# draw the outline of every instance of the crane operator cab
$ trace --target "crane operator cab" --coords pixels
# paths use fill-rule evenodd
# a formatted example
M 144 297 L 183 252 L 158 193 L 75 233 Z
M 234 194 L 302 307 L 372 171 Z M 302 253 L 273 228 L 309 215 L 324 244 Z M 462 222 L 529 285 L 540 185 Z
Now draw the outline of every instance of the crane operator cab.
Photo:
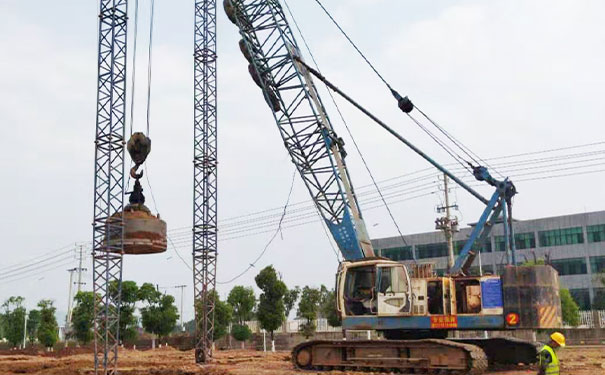
M 405 265 L 396 262 L 380 260 L 356 261 L 354 266 L 341 267 L 337 279 L 339 295 L 343 296 L 339 304 L 343 305 L 345 315 L 349 316 L 364 315 L 403 315 L 411 313 L 412 305 L 412 291 L 409 276 Z
M 341 264 L 337 277 L 338 303 L 337 307 L 342 317 L 370 316 L 383 317 L 408 316 L 420 316 L 429 317 L 463 315 L 503 315 L 503 289 L 500 277 L 488 275 L 484 276 L 442 277 L 435 275 L 431 264 L 407 265 L 382 258 L 367 258 L 363 260 L 345 262 Z

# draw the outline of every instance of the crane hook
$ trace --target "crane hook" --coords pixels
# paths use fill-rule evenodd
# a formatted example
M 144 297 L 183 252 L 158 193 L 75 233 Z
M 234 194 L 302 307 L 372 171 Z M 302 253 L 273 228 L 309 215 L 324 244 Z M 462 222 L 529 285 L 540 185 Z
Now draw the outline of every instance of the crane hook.
M 135 165 L 131 168 L 130 173 L 131 177 L 135 179 L 140 179 L 143 175 L 143 171 L 136 173 L 138 169 L 145 161 L 151 150 L 151 139 L 141 132 L 134 132 L 128 141 L 127 145 L 127 149 Z

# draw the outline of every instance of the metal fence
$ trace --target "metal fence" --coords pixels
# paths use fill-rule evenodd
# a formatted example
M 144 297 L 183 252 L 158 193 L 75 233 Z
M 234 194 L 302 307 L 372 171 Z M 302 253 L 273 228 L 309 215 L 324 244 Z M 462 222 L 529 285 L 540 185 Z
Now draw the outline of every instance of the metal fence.
M 605 328 L 605 310 L 589 310 L 585 311 L 580 311 L 580 325 L 576 328 Z
M 300 327 L 304 322 L 303 320 L 291 320 L 286 322 L 279 328 L 274 333 L 289 333 L 298 332 Z M 316 332 L 337 332 L 341 331 L 341 327 L 332 327 L 328 324 L 327 319 L 317 319 L 315 322 L 316 328 Z M 249 321 L 245 323 L 250 329 L 254 333 L 258 333 L 262 332 L 258 323 L 258 321 Z

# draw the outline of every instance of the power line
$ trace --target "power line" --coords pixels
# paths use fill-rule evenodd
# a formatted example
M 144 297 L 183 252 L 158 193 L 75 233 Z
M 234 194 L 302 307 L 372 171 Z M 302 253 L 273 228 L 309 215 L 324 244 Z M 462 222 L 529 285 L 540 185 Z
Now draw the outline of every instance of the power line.
M 531 181 L 545 179 L 563 177 L 570 175 L 568 174 L 543 175 L 546 173 L 550 173 L 570 170 L 573 169 L 578 169 L 575 167 L 570 167 L 566 168 L 557 168 L 546 171 L 538 172 L 533 172 L 518 174 L 517 177 L 530 176 L 535 176 L 528 178 L 515 180 L 519 182 Z M 271 225 L 261 225 L 256 227 L 252 227 L 245 230 L 241 230 L 233 233 L 229 236 L 224 237 L 219 240 L 223 241 L 246 237 L 266 232 L 261 230 Z M 367 203 L 371 204 L 380 201 L 379 199 L 375 199 L 368 202 L 362 201 L 361 204 L 364 211 L 381 207 L 380 206 L 376 206 L 368 208 L 365 207 Z M 289 222 L 295 223 L 308 218 L 315 216 L 314 214 L 305 214 L 307 215 L 302 215 L 296 220 L 289 220 Z M 596 173 L 600 171 L 600 169 L 595 170 L 583 171 L 572 174 L 577 175 Z M 388 198 L 394 198 L 407 194 L 404 192 L 393 192 Z M 477 183 L 470 186 L 474 187 L 487 187 L 481 183 Z M 600 166 L 604 164 L 596 163 L 597 164 L 592 164 L 585 166 L 588 167 Z M 308 221 L 307 223 L 311 223 L 315 221 Z M 393 204 L 393 202 L 389 202 L 389 204 Z M 239 233 L 245 233 L 243 235 Z
M 250 231 L 260 226 L 272 225 L 277 219 L 277 215 L 264 215 L 233 223 L 228 225 L 222 225 L 221 228 L 230 228 L 221 232 L 224 236 L 229 234 Z M 556 160 L 548 160 L 555 164 L 543 165 L 534 165 L 521 168 L 511 168 L 513 165 L 509 163 L 509 168 L 505 171 L 512 172 L 530 170 L 543 169 L 533 173 L 542 174 L 552 172 L 563 166 L 582 163 L 586 164 L 577 168 L 585 168 L 599 165 L 599 163 L 587 164 L 586 163 L 592 161 L 601 161 L 600 157 L 580 160 L 572 160 L 564 162 L 556 162 Z M 409 183 L 405 181 L 391 184 L 382 188 L 384 191 L 393 190 L 387 193 L 383 193 L 384 197 L 422 190 L 423 187 L 432 186 L 436 177 L 436 173 L 432 173 L 415 180 L 416 184 L 406 189 L 398 188 Z M 305 219 L 313 216 L 314 205 L 311 204 L 305 207 L 298 208 L 294 210 L 288 210 L 288 219 L 285 221 L 293 221 L 300 218 Z M 370 191 L 362 194 L 357 194 L 358 196 L 373 195 L 377 193 Z M 434 180 L 426 183 L 419 184 L 417 183 L 427 179 Z M 464 180 L 474 181 L 473 177 L 467 176 Z M 516 163 L 520 165 L 525 165 L 525 162 Z M 567 156 L 563 159 L 570 159 Z M 483 184 L 478 185 L 483 187 Z
M 232 278 L 227 281 L 221 282 L 217 281 L 218 284 L 228 284 L 234 281 L 249 271 L 259 261 L 271 244 L 276 237 L 278 233 L 282 230 L 282 221 L 286 214 L 287 209 L 292 193 L 296 174 L 297 170 L 294 170 L 292 177 L 291 183 L 286 202 L 283 208 L 282 216 L 274 233 L 258 256 L 246 269 L 236 276 Z
M 512 159 L 529 156 L 546 155 L 562 151 L 594 148 L 605 144 L 605 140 L 592 143 L 540 150 L 509 155 L 503 155 L 489 158 L 485 160 L 497 161 L 496 167 L 505 167 L 505 172 L 512 171 L 534 170 L 536 172 L 512 175 L 517 177 L 534 176 L 529 178 L 515 179 L 516 182 L 524 182 L 600 173 L 600 169 L 583 170 L 576 173 L 558 173 L 552 176 L 553 172 L 564 172 L 576 168 L 568 168 L 564 170 L 553 171 L 553 167 L 567 166 L 588 161 L 597 161 L 601 159 L 597 156 L 605 154 L 605 150 L 599 149 L 591 151 L 574 152 L 544 157 L 528 158 L 517 160 Z M 435 178 L 439 174 L 429 167 L 378 181 L 383 191 L 390 191 L 387 195 L 389 200 L 421 186 L 431 186 L 433 182 L 422 183 Z M 49 261 L 73 251 L 67 248 L 74 245 L 69 244 L 64 246 L 40 253 L 34 257 L 9 265 L 5 265 L 0 268 L 0 273 L 10 274 L 21 270 L 26 271 L 33 267 Z M 229 226 L 235 230 L 246 228 L 241 226 L 242 222 L 257 222 L 265 224 L 261 229 L 275 223 L 270 217 L 280 217 L 281 214 L 270 215 L 274 210 L 283 210 L 283 206 L 231 217 L 221 221 L 221 228 L 237 223 L 237 225 Z M 181 259 L 177 249 L 183 237 L 189 242 L 191 238 L 190 226 L 171 228 L 169 239 Z M 272 230 L 261 231 L 247 227 L 249 231 L 229 234 L 229 231 L 221 231 L 222 237 L 220 241 L 227 241 L 266 233 Z M 300 213 L 313 210 L 315 206 L 307 201 L 302 201 L 289 204 L 287 211 L 288 218 L 292 218 L 292 213 Z M 376 193 L 372 191 L 362 191 L 373 186 L 371 183 L 360 187 L 357 191 L 357 197 L 370 197 Z M 367 205 L 376 201 L 363 199 L 359 202 L 364 211 L 368 210 Z M 580 169 L 599 167 L 599 163 L 576 167 Z M 307 220 L 310 216 L 300 216 L 300 220 Z M 417 176 L 411 179 L 399 181 L 403 178 Z M 409 186 L 409 189 L 397 189 L 403 186 Z M 527 168 L 519 168 L 527 164 L 532 165 Z M 284 230 L 294 225 L 282 226 Z M 478 184 L 473 186 L 481 187 L 485 184 Z M 239 222 L 233 220 L 248 218 Z M 303 223 L 307 224 L 315 222 L 314 220 Z M 550 172 L 551 175 L 543 175 Z M 468 175 L 465 179 L 471 179 Z M 90 241 L 84 243 L 90 245 Z M 261 218 L 257 216 L 263 214 Z
M 11 268 L 22 265 L 22 264 L 26 263 L 30 264 L 32 261 L 32 259 L 36 259 L 40 260 L 47 255 L 52 254 L 51 257 L 55 257 L 59 251 L 60 251 L 69 247 L 73 246 L 73 244 L 69 244 L 59 248 L 53 249 L 38 255 L 37 255 L 33 258 L 27 259 L 13 264 L 0 267 L 0 274 L 6 269 Z M 60 254 L 65 253 L 69 251 L 72 251 L 74 249 L 70 249 L 66 251 L 58 254 Z
M 69 254 L 73 252 L 72 248 L 70 250 L 42 260 L 36 262 L 32 262 L 28 264 L 23 266 L 17 267 L 4 271 L 0 273 L 0 279 L 7 277 L 16 272 L 21 273 L 30 271 L 30 269 L 36 269 L 42 266 L 45 266 L 45 263 L 50 264 L 54 263 L 58 260 L 72 258 L 74 254 Z
M 55 270 L 60 268 L 62 269 L 67 266 L 72 265 L 73 265 L 74 260 L 59 264 L 53 267 L 42 270 L 39 271 L 34 274 L 28 274 L 24 276 L 19 275 L 19 276 L 20 277 L 11 279 L 3 280 L 1 284 L 4 285 L 19 281 L 26 279 L 32 279 L 36 277 L 47 273 L 47 272 Z
M 0 281 L 1 279 L 3 283 L 6 280 L 11 280 L 16 277 L 20 277 L 23 275 L 31 275 L 33 271 L 35 274 L 50 269 L 55 269 L 53 268 L 48 268 L 49 266 L 53 266 L 59 263 L 62 265 L 67 264 L 73 264 L 76 260 L 69 257 L 65 258 L 59 258 L 52 262 L 24 271 L 20 272 L 16 274 L 8 275 L 5 274 L 0 276 Z
M 505 155 L 488 158 L 485 160 L 498 160 L 511 159 L 522 156 L 542 154 L 565 150 L 583 148 L 605 144 L 605 142 L 591 143 L 565 147 L 527 152 L 519 154 Z M 605 150 L 591 151 L 593 152 L 571 154 L 560 156 L 553 156 L 548 158 L 534 159 L 528 159 L 524 161 L 513 161 L 505 163 L 498 163 L 495 165 L 500 166 L 524 163 L 535 163 L 550 160 L 560 160 L 591 155 L 601 154 L 605 153 Z M 221 228 L 225 228 L 226 225 L 231 225 L 231 222 L 238 219 L 247 218 L 274 211 L 279 211 L 283 208 L 280 206 L 253 212 L 224 219 L 219 222 Z M 379 181 L 379 183 L 383 183 L 426 172 L 430 173 L 418 179 L 423 179 L 432 178 L 439 173 L 431 167 L 427 167 L 419 170 L 392 177 Z M 371 193 L 358 193 L 361 191 L 374 186 L 370 183 L 357 188 L 357 196 L 360 196 Z M 309 201 L 306 200 L 290 204 L 289 207 L 293 207 L 307 204 L 306 210 L 310 208 Z M 188 232 L 190 231 L 190 226 L 184 226 L 171 229 L 170 232 L 175 232 L 181 230 Z M 461 168 L 453 168 L 450 170 L 454 172 L 463 170 Z M 444 166 L 455 166 L 455 163 L 449 163 Z M 253 221 L 258 218 L 253 218 L 246 221 Z M 407 180 L 402 183 L 406 184 L 411 180 Z M 277 213 L 272 216 L 278 216 L 281 214 Z M 298 211 L 293 211 L 288 210 L 288 213 Z

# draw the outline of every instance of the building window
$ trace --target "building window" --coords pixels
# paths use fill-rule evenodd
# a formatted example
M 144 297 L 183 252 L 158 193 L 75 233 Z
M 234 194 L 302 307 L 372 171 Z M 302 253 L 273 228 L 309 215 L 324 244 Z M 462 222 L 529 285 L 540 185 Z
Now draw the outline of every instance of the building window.
M 605 241 L 605 224 L 600 224 L 602 225 L 597 225 L 587 226 L 587 239 L 589 243 L 597 242 L 601 242 Z
M 601 273 L 605 272 L 605 256 L 595 256 L 588 258 L 590 259 L 591 273 L 595 274 L 597 273 Z
M 552 267 L 556 269 L 560 276 L 569 275 L 587 274 L 587 266 L 585 258 L 569 258 L 567 259 L 555 260 L 551 261 Z
M 515 246 L 517 250 L 530 249 L 536 247 L 536 243 L 535 236 L 533 232 L 527 233 L 519 233 L 515 234 Z M 496 251 L 500 251 L 501 252 L 505 251 L 505 240 L 504 236 L 494 236 L 495 244 Z
M 480 248 L 480 252 L 483 253 L 488 252 L 492 252 L 491 242 L 490 242 L 488 238 L 485 243 L 481 247 L 478 240 L 476 240 L 472 247 L 474 251 Z M 454 242 L 454 254 L 459 255 L 467 241 L 468 240 L 459 240 Z
M 588 289 L 569 289 L 570 293 L 575 302 L 576 302 L 581 310 L 587 310 L 591 307 L 589 291 Z
M 445 275 L 446 271 L 446 269 L 435 269 L 435 274 L 438 276 L 443 277 Z
M 416 245 L 418 259 L 433 258 L 442 257 L 447 256 L 448 251 L 447 250 L 447 245 L 444 241 L 443 243 L 434 243 L 428 244 Z
M 578 244 L 584 243 L 582 227 L 576 227 L 572 228 L 568 228 L 545 231 L 539 231 L 539 241 L 541 247 L 556 246 Z
M 405 246 L 403 247 L 386 248 L 378 250 L 378 255 L 384 257 L 388 258 L 395 261 L 411 260 L 413 259 L 412 248 L 411 246 Z
M 520 249 L 519 250 L 535 248 L 536 247 L 536 243 L 535 236 L 533 232 L 529 232 L 531 233 L 523 233 L 515 234 L 515 243 L 516 249 Z

